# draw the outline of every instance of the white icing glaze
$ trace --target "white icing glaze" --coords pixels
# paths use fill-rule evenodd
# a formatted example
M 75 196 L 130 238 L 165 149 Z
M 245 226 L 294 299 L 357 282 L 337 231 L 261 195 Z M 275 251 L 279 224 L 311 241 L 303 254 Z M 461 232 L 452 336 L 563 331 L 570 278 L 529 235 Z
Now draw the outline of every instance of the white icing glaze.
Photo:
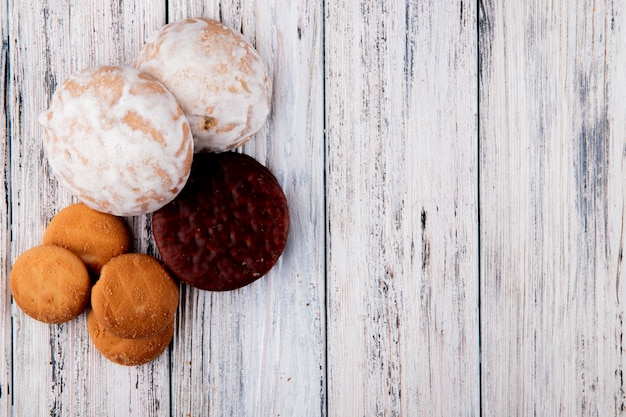
M 193 140 L 187 120 L 173 95 L 159 82 L 133 68 L 123 67 L 93 67 L 73 75 L 54 93 L 48 110 L 38 117 L 45 130 L 44 145 L 51 169 L 61 184 L 88 206 L 99 211 L 120 216 L 131 216 L 155 211 L 176 197 L 186 182 L 190 172 L 193 153 Z
M 190 123 L 195 143 L 195 152 L 207 151 L 219 152 L 240 146 L 262 127 L 269 113 L 271 96 L 271 80 L 257 51 L 238 33 L 214 20 L 200 18 L 182 20 L 168 24 L 150 37 L 134 61 L 135 67 L 159 80 L 176 96 Z

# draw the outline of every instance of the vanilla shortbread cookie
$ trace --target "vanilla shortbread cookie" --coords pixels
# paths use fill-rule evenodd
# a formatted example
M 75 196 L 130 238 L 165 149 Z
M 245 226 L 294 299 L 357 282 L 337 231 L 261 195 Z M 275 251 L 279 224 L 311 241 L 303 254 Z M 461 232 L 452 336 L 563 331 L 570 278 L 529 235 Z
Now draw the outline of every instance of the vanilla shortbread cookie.
M 161 332 L 149 337 L 141 339 L 128 339 L 122 338 L 107 330 L 102 324 L 98 322 L 92 309 L 87 315 L 87 325 L 91 341 L 100 353 L 109 360 L 118 364 L 128 366 L 138 366 L 149 362 L 155 359 L 163 353 L 173 338 L 174 330 L 174 323 L 173 321 Z
M 122 338 L 136 339 L 149 337 L 162 332 L 174 319 L 178 304 L 179 290 L 178 285 L 158 260 L 148 255 L 134 253 L 121 255 L 112 259 L 102 268 L 99 280 L 92 288 L 91 305 L 98 322 L 109 331 Z
M 37 246 L 26 251 L 17 258 L 12 267 L 10 275 L 10 288 L 15 302 L 27 315 L 39 321 L 56 324 L 65 322 L 75 318 L 82 313 L 88 304 L 91 284 L 88 272 L 85 266 L 77 256 L 67 249 L 55 246 Z
M 115 256 L 128 252 L 131 246 L 131 232 L 122 218 L 94 210 L 82 203 L 77 203 L 66 207 L 58 212 L 47 226 L 43 236 L 43 244 L 59 246 L 68 249 L 78 256 L 86 265 L 90 273 L 96 277 L 100 272 L 102 266 Z

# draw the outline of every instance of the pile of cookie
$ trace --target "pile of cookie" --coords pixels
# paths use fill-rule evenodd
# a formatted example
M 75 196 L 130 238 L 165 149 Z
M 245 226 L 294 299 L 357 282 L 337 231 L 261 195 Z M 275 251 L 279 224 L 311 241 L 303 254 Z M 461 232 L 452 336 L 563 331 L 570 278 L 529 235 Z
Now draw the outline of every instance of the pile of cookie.
M 79 316 L 91 305 L 87 318 L 88 330 L 94 345 L 107 358 L 122 365 L 138 365 L 151 361 L 162 353 L 171 341 L 174 329 L 174 319 L 178 304 L 179 289 L 177 283 L 158 260 L 145 254 L 129 253 L 131 246 L 131 235 L 127 225 L 122 218 L 94 210 L 80 202 L 58 211 L 44 232 L 42 244 L 26 251 L 17 258 L 11 271 L 10 286 L 15 302 L 27 315 L 46 323 L 63 323 Z
M 86 309 L 87 325 L 93 345 L 107 358 L 122 365 L 142 365 L 159 356 L 172 341 L 179 296 L 179 282 L 204 290 L 225 291 L 241 288 L 264 276 L 275 264 L 286 247 L 289 230 L 289 213 L 285 193 L 272 173 L 252 157 L 232 151 L 247 141 L 262 127 L 270 111 L 271 81 L 257 51 L 238 33 L 216 21 L 202 18 L 169 23 L 149 38 L 131 67 L 93 67 L 71 76 L 54 93 L 49 108 L 39 119 L 45 129 L 44 146 L 54 177 L 80 201 L 58 212 L 45 230 L 42 244 L 19 255 L 10 273 L 10 286 L 16 304 L 30 317 L 48 323 L 60 323 L 80 317 Z M 153 234 L 161 259 L 131 251 L 131 234 L 123 217 L 151 214 Z

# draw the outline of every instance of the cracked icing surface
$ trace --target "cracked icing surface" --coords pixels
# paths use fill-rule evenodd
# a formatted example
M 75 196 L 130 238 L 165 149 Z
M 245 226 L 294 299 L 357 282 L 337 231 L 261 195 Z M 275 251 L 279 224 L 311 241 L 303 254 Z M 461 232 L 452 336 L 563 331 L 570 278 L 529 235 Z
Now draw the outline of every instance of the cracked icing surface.
M 53 95 L 49 109 L 38 117 L 45 129 L 44 145 L 52 171 L 61 184 L 87 205 L 95 210 L 120 216 L 131 216 L 155 211 L 176 197 L 186 182 L 190 172 L 193 153 L 193 140 L 187 120 L 173 95 L 159 82 L 133 68 L 123 67 L 93 67 L 71 76 Z
M 196 152 L 206 151 L 219 152 L 239 147 L 263 126 L 269 112 L 271 95 L 271 80 L 257 51 L 238 33 L 217 21 L 199 18 L 182 20 L 168 24 L 150 37 L 136 58 L 134 66 L 162 82 L 178 99 L 190 124 L 194 136 Z

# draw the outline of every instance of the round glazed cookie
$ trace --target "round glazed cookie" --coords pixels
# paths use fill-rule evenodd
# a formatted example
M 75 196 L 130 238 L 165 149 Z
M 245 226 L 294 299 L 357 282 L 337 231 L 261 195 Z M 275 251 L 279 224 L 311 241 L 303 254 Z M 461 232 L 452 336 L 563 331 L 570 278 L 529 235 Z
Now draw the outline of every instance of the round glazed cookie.
M 103 356 L 111 361 L 121 365 L 130 366 L 138 366 L 149 362 L 155 359 L 163 353 L 173 338 L 174 330 L 174 322 L 167 326 L 164 331 L 143 339 L 128 339 L 122 338 L 112 333 L 99 323 L 92 309 L 87 315 L 87 326 L 91 341 L 96 348 Z
M 82 260 L 93 275 L 99 274 L 102 266 L 114 257 L 127 252 L 131 245 L 131 234 L 126 224 L 122 218 L 94 210 L 82 203 L 77 203 L 64 208 L 56 214 L 48 225 L 43 236 L 43 244 L 60 246 L 70 250 Z
M 10 288 L 15 302 L 27 315 L 39 321 L 58 324 L 71 320 L 81 314 L 88 304 L 91 284 L 87 269 L 79 258 L 67 249 L 54 246 L 37 246 L 26 251 L 19 256 L 13 265 L 10 275 Z
M 190 124 L 194 139 L 196 152 L 206 151 L 219 152 L 240 146 L 262 127 L 269 113 L 271 96 L 271 80 L 258 53 L 241 34 L 217 21 L 203 18 L 176 21 L 166 25 L 149 38 L 137 56 L 133 65 L 163 83 L 178 99 Z
M 278 182 L 269 170 L 250 156 L 233 152 L 197 154 L 192 169 L 187 185 L 176 199 L 152 215 L 153 236 L 165 264 L 181 281 L 201 289 L 217 291 L 232 290 L 246 285 L 261 277 L 271 269 L 285 248 L 289 230 L 289 215 L 286 197 Z
M 149 255 L 134 253 L 124 254 L 114 258 L 102 268 L 99 280 L 92 288 L 91 302 L 92 308 L 97 319 L 107 330 L 120 337 L 133 339 L 149 337 L 161 332 L 173 321 L 178 305 L 179 288 L 177 284 L 171 277 L 160 262 Z
M 40 115 L 39 120 L 44 127 L 44 145 L 51 169 L 60 183 L 81 201 L 95 210 L 120 216 L 132 216 L 154 211 L 173 199 L 181 190 L 189 174 L 193 152 L 193 140 L 188 123 L 174 96 L 159 82 L 133 68 L 121 67 L 92 67 L 73 75 L 55 91 L 48 110 Z

